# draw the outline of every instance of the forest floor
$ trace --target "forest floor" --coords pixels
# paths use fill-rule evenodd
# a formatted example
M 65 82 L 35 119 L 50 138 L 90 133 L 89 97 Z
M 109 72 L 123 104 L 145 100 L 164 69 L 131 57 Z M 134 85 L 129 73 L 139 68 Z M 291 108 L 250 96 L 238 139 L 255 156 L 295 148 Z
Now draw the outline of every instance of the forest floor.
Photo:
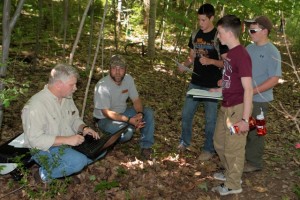
M 175 58 L 174 54 L 164 51 L 159 51 L 152 65 L 137 53 L 133 53 L 125 56 L 129 64 L 128 72 L 134 77 L 141 97 L 145 106 L 151 107 L 155 112 L 155 120 L 156 124 L 155 131 L 154 159 L 150 161 L 141 161 L 139 153 L 139 133 L 135 134 L 131 141 L 124 144 L 118 144 L 109 152 L 105 158 L 85 168 L 78 176 L 81 180 L 81 185 L 66 181 L 59 181 L 52 185 L 36 184 L 32 175 L 32 171 L 36 166 L 31 167 L 20 182 L 13 181 L 9 175 L 0 176 L 0 199 L 104 199 L 130 199 L 134 200 L 149 199 L 174 199 L 194 200 L 233 199 L 294 200 L 299 199 L 300 187 L 300 149 L 295 149 L 295 143 L 300 142 L 299 133 L 294 124 L 287 115 L 280 112 L 282 106 L 290 113 L 294 115 L 300 108 L 299 94 L 300 84 L 292 70 L 287 64 L 283 64 L 283 83 L 278 85 L 275 90 L 275 100 L 272 105 L 267 121 L 268 134 L 265 136 L 266 142 L 264 158 L 264 167 L 262 171 L 243 174 L 242 182 L 243 193 L 221 197 L 210 190 L 221 182 L 212 178 L 213 173 L 220 171 L 218 156 L 209 161 L 203 162 L 198 159 L 204 140 L 203 127 L 204 129 L 203 108 L 199 107 L 194 120 L 192 143 L 188 152 L 183 155 L 178 154 L 176 148 L 178 146 L 181 129 L 181 110 L 188 83 L 189 75 L 179 74 L 174 63 L 169 58 Z M 48 55 L 40 58 L 38 66 L 34 68 L 29 65 L 16 61 L 11 64 L 8 72 L 18 83 L 30 82 L 30 90 L 16 100 L 5 110 L 1 138 L 1 143 L 22 132 L 22 126 L 20 117 L 22 108 L 27 100 L 35 93 L 42 89 L 46 83 L 50 70 L 60 58 Z M 96 83 L 102 76 L 98 69 L 91 81 L 84 120 L 91 126 L 94 127 L 92 119 L 93 101 L 93 90 Z M 74 95 L 75 101 L 81 111 L 88 77 L 84 71 L 80 71 L 81 78 L 78 82 L 78 89 Z M 74 63 L 80 70 L 84 70 L 84 64 Z M 284 61 L 290 63 L 286 54 L 282 53 Z M 103 63 L 107 64 L 110 55 L 106 55 Z M 294 63 L 300 63 L 299 58 Z M 80 61 L 84 63 L 84 56 Z M 284 48 L 281 52 L 286 52 Z

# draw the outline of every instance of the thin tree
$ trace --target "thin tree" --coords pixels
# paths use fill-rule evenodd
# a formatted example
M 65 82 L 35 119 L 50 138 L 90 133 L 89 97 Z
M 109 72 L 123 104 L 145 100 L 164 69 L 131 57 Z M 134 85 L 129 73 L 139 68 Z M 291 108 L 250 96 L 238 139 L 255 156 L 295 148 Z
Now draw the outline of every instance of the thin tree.
M 98 39 L 97 44 L 97 45 L 93 61 L 89 76 L 89 77 L 85 93 L 85 95 L 82 109 L 81 118 L 83 118 L 85 110 L 87 98 L 90 84 L 91 80 L 97 59 L 97 56 L 98 54 L 101 41 L 102 40 L 103 40 L 103 36 L 104 26 L 105 18 L 108 8 L 108 0 L 106 0 L 104 10 L 103 16 Z M 103 66 L 103 55 L 102 57 L 102 68 Z M 102 48 L 102 52 L 104 49 L 105 48 Z M 103 46 L 103 41 L 102 43 Z
M 150 0 L 149 20 L 148 37 L 148 56 L 152 61 L 155 55 L 155 39 L 156 33 L 155 35 L 156 13 L 156 0 Z
M 64 14 L 63 25 L 64 23 L 63 29 L 64 27 L 63 31 L 64 29 L 63 40 L 63 58 L 65 58 L 65 54 L 66 42 L 68 22 L 68 18 L 69 4 L 69 0 L 65 0 L 63 1 L 64 5 Z
M 11 34 L 23 7 L 25 0 L 20 0 L 17 6 L 17 8 L 12 18 L 13 19 L 10 19 L 11 9 L 11 0 L 4 0 L 3 10 L 2 29 L 3 34 L 2 41 L 2 61 L 0 64 L 0 92 L 4 90 L 5 86 L 3 80 L 3 79 L 6 75 L 8 58 L 9 58 L 9 51 L 11 39 Z M 1 131 L 3 116 L 3 103 L 1 99 L 0 100 L 0 129 Z
M 82 31 L 85 20 L 89 9 L 91 4 L 92 4 L 93 0 L 89 0 L 88 4 L 87 5 L 81 20 L 79 28 L 77 32 L 77 35 L 73 45 L 72 51 L 71 51 L 69 60 L 69 64 L 72 65 L 75 52 L 76 48 L 80 38 Z

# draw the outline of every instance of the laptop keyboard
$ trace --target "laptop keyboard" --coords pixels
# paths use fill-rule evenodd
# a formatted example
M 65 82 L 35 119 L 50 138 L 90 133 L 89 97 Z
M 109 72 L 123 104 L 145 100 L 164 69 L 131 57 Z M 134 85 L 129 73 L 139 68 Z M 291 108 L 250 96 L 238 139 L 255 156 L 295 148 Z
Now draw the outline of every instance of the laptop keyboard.
M 110 139 L 110 135 L 104 135 L 99 139 L 98 140 L 94 139 L 91 135 L 86 135 L 85 137 L 85 141 L 80 145 L 76 147 L 77 150 L 83 152 L 90 152 L 92 153 L 97 151 L 102 148 L 107 141 L 108 140 Z

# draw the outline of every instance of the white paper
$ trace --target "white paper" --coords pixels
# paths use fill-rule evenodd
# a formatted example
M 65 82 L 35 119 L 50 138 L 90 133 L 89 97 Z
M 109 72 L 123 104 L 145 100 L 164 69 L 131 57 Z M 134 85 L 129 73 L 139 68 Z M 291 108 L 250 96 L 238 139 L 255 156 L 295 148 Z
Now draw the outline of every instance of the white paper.
M 25 143 L 24 138 L 24 133 L 23 133 L 20 135 L 8 144 L 8 145 L 13 146 L 16 148 L 24 148 L 24 141 Z
M 208 98 L 221 100 L 223 99 L 222 97 L 222 93 L 220 92 L 210 92 L 206 90 L 196 89 L 192 89 L 187 92 L 188 95 L 192 95 L 195 98 Z
M 197 73 L 193 72 L 193 70 L 183 65 L 177 61 L 173 59 L 172 59 L 177 65 L 178 67 L 182 68 L 186 71 L 190 73 L 192 73 L 196 75 L 199 75 Z
M 14 170 L 17 166 L 17 164 L 15 163 L 0 163 L 1 169 L 3 166 L 3 170 L 0 170 L 0 174 L 2 175 L 7 174 Z

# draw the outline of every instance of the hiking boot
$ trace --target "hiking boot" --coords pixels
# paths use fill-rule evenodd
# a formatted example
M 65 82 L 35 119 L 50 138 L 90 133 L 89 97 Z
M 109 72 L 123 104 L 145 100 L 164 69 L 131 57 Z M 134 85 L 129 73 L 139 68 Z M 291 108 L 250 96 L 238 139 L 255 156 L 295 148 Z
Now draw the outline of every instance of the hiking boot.
M 223 196 L 230 194 L 238 194 L 242 192 L 242 188 L 238 189 L 232 189 L 228 188 L 223 184 L 220 185 L 215 187 L 213 187 L 211 191 L 219 193 L 222 197 Z
M 217 180 L 224 181 L 225 183 L 226 179 L 226 178 L 223 172 L 218 172 L 213 174 L 213 178 Z M 242 180 L 240 180 L 241 185 L 242 184 Z
M 186 151 L 187 147 L 186 148 L 183 144 L 179 144 L 177 148 L 177 151 L 180 153 L 184 153 L 182 152 Z
M 245 173 L 257 171 L 259 171 L 263 169 L 254 166 L 248 163 L 245 163 L 243 171 Z
M 142 158 L 145 160 L 151 160 L 152 159 L 152 155 L 153 151 L 151 148 L 142 148 L 141 153 Z
M 208 151 L 204 151 L 200 154 L 199 159 L 201 161 L 206 161 L 211 159 L 214 155 L 214 153 L 206 152 Z

